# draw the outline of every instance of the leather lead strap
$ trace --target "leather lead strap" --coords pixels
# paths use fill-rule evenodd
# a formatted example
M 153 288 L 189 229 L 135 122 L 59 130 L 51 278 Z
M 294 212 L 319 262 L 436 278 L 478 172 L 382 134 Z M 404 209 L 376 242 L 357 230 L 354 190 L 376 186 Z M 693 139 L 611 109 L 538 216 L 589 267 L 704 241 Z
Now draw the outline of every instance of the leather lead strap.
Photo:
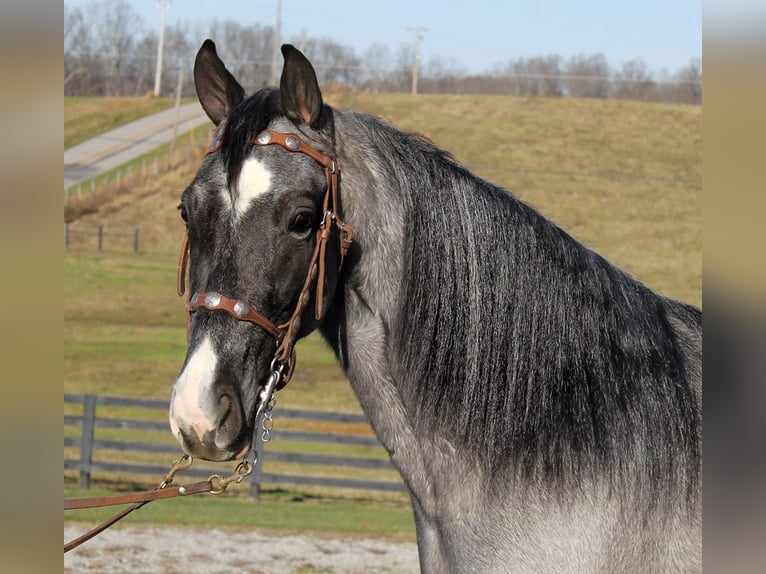
M 134 511 L 155 500 L 177 497 L 186 495 L 212 492 L 214 487 L 210 480 L 190 484 L 172 487 L 158 488 L 154 490 L 110 496 L 68 500 L 64 500 L 64 510 L 92 508 L 130 503 L 131 505 L 111 517 L 100 524 L 64 545 L 64 553 L 77 547 L 99 534 Z

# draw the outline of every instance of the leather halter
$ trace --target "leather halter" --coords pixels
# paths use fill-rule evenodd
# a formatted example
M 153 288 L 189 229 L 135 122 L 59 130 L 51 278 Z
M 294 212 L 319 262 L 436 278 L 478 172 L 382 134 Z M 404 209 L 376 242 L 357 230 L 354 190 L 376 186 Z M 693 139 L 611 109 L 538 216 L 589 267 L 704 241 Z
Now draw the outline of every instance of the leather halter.
M 318 162 L 324 168 L 327 185 L 323 201 L 323 217 L 316 234 L 316 244 L 307 273 L 294 310 L 288 321 L 277 325 L 246 301 L 235 299 L 214 291 L 192 293 L 187 302 L 187 329 L 189 328 L 192 314 L 202 308 L 212 311 L 224 311 L 236 319 L 257 325 L 277 341 L 275 359 L 289 368 L 280 389 L 287 383 L 295 366 L 294 347 L 301 322 L 301 317 L 310 298 L 311 289 L 316 282 L 315 293 L 316 306 L 314 315 L 317 320 L 321 320 L 324 308 L 324 293 L 326 269 L 326 249 L 334 225 L 340 232 L 339 248 L 341 257 L 339 268 L 353 241 L 353 228 L 341 219 L 338 198 L 338 178 L 340 169 L 336 160 L 320 152 L 293 133 L 287 134 L 264 129 L 253 140 L 253 144 L 263 146 L 276 144 L 291 152 L 303 153 Z M 187 274 L 190 257 L 188 234 L 183 239 L 178 268 L 177 287 L 179 296 L 186 294 Z M 220 149 L 220 143 L 208 152 L 213 153 Z

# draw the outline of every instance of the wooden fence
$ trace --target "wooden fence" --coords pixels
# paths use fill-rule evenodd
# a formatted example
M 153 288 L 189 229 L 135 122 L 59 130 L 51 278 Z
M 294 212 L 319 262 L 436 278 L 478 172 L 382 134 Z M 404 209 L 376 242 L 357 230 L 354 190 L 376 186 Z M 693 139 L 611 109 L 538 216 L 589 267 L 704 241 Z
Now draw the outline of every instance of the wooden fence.
M 82 229 L 70 229 L 69 223 L 64 223 L 64 250 L 68 250 L 72 243 L 73 236 L 95 236 L 97 250 L 102 251 L 104 247 L 104 241 L 105 237 L 115 237 L 123 239 L 123 245 L 126 238 L 131 244 L 133 252 L 138 254 L 139 248 L 139 228 L 135 228 L 132 232 L 118 231 L 106 231 L 101 224 L 95 229 L 84 230 Z
M 263 443 L 260 431 L 258 437 L 259 462 L 250 478 L 250 495 L 257 497 L 263 484 L 284 484 L 353 489 L 368 489 L 388 491 L 405 491 L 404 485 L 388 458 L 386 452 L 372 433 L 366 418 L 356 414 L 278 408 L 275 412 L 276 427 L 271 432 L 271 442 Z M 89 488 L 94 474 L 101 476 L 153 475 L 157 483 L 168 470 L 170 462 L 180 454 L 180 447 L 171 436 L 167 419 L 169 401 L 93 395 L 65 394 L 64 437 L 64 469 L 78 472 L 80 488 Z M 227 474 L 234 466 L 195 460 L 194 465 L 178 477 L 206 477 L 213 473 Z M 324 432 L 334 426 L 346 432 Z M 138 412 L 140 416 L 127 418 L 126 413 Z

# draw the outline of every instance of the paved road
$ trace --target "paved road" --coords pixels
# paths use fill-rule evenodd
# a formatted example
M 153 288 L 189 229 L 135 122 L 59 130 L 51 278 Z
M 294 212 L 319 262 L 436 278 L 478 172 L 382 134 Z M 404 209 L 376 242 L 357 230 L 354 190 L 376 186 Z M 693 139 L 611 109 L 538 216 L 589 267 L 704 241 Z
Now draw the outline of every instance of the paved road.
M 64 184 L 65 188 L 125 163 L 132 159 L 148 152 L 160 145 L 171 141 L 173 134 L 173 126 L 176 119 L 175 108 L 142 118 L 95 137 L 64 151 Z M 178 135 L 195 127 L 210 121 L 204 113 L 199 103 L 197 102 L 180 106 L 178 116 Z

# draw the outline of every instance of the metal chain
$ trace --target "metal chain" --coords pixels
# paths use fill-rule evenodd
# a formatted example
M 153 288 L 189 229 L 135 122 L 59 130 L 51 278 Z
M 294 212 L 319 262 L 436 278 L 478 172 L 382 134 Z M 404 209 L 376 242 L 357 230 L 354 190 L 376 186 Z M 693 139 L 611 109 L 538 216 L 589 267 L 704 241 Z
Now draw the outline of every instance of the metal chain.
M 261 437 L 263 443 L 268 443 L 271 439 L 271 432 L 273 429 L 273 416 L 276 400 L 275 394 L 271 398 L 265 409 L 261 426 L 263 431 Z

